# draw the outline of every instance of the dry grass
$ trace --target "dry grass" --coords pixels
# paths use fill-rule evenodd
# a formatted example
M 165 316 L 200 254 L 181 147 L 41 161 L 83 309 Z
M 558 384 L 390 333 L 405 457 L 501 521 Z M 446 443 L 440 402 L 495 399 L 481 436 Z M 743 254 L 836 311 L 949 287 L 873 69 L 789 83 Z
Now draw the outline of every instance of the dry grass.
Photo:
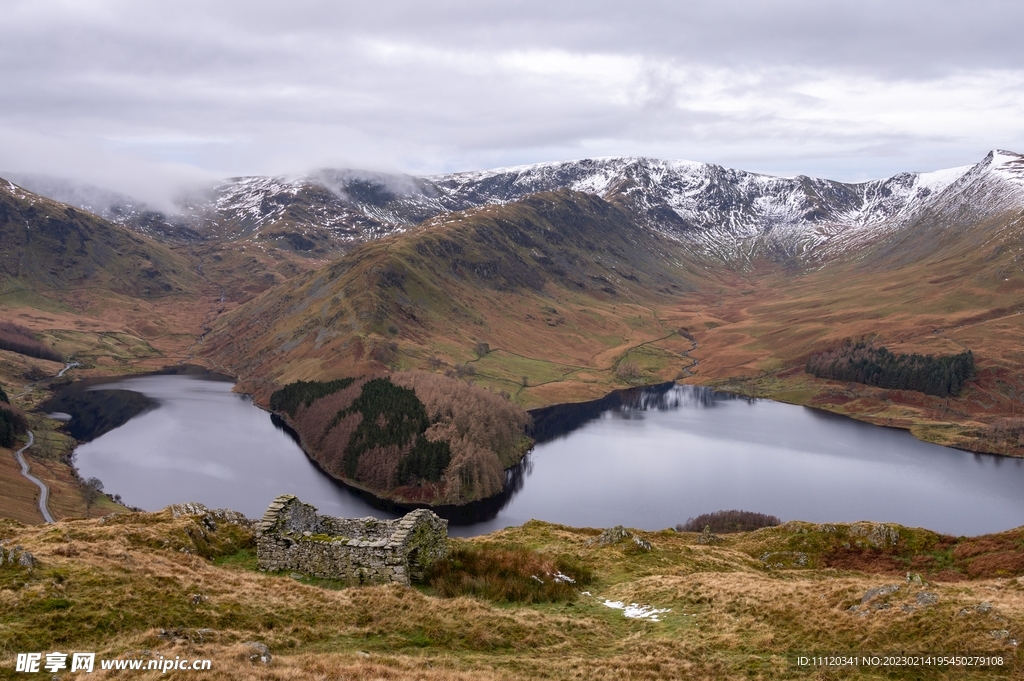
M 254 572 L 249 531 L 216 518 L 177 517 L 167 511 L 151 514 L 127 514 L 100 521 L 64 521 L 53 527 L 25 527 L 8 520 L 0 524 L 4 545 L 21 544 L 41 561 L 33 570 L 5 565 L 0 571 L 0 668 L 11 670 L 15 651 L 95 650 L 105 657 L 176 656 L 213 659 L 215 678 L 491 679 L 850 678 L 858 674 L 817 675 L 796 669 L 787 657 L 794 652 L 999 652 L 1016 661 L 1015 641 L 1024 635 L 1024 579 L 1017 577 L 911 582 L 899 576 L 817 566 L 834 532 L 799 523 L 726 537 L 720 545 L 700 546 L 695 533 L 638 532 L 654 546 L 652 552 L 632 551 L 626 543 L 607 546 L 586 543 L 598 532 L 534 522 L 460 543 L 473 552 L 495 554 L 511 550 L 549 562 L 566 555 L 593 571 L 594 581 L 571 602 L 499 605 L 469 597 L 441 598 L 431 589 L 390 586 L 332 589 L 282 575 Z M 794 542 L 806 542 L 811 567 L 767 567 L 757 556 L 766 551 L 791 551 Z M 669 609 L 659 621 L 630 620 L 603 604 L 606 599 Z M 972 540 L 976 546 L 959 550 L 961 560 L 974 560 L 1008 550 L 1012 541 L 997 535 Z M 247 640 L 265 642 L 275 657 L 269 667 L 251 660 Z M 898 528 L 904 547 L 930 540 L 918 531 Z M 870 588 L 898 584 L 899 590 L 861 602 Z M 1006 678 L 1010 675 L 984 671 L 954 678 Z M 921 678 L 908 670 L 884 678 Z M 169 672 L 170 678 L 195 678 L 182 672 Z M 854 526 L 836 526 L 849 536 Z
M 474 596 L 498 603 L 534 603 L 575 601 L 579 589 L 593 582 L 592 572 L 578 561 L 565 556 L 551 558 L 521 546 L 504 547 L 487 544 L 476 546 L 460 543 L 452 548 L 448 556 L 431 567 L 427 580 L 431 587 L 445 597 Z

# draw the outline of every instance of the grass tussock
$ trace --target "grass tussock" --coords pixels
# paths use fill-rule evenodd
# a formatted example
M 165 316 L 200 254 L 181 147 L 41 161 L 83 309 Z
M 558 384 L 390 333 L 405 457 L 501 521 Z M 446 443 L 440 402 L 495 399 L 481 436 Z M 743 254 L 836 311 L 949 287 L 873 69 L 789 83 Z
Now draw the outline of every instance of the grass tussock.
M 574 601 L 577 597 L 579 588 L 593 582 L 593 572 L 579 561 L 568 556 L 549 557 L 524 547 L 484 545 L 479 547 L 460 545 L 451 552 L 447 558 L 434 564 L 427 576 L 428 584 L 445 597 L 474 596 L 498 603 L 538 603 Z
M 17 651 L 94 650 L 103 658 L 178 657 L 212 659 L 214 677 L 239 680 L 314 678 L 377 679 L 618 679 L 717 678 L 779 679 L 831 678 L 796 668 L 790 660 L 792 652 L 974 652 L 1003 654 L 1008 667 L 967 672 L 954 678 L 1016 678 L 1020 668 L 1015 642 L 1024 634 L 1024 577 L 976 578 L 966 573 L 962 582 L 907 580 L 906 576 L 819 566 L 836 541 L 884 545 L 891 551 L 932 552 L 934 535 L 910 528 L 863 524 L 823 526 L 795 522 L 751 533 L 729 534 L 716 545 L 700 545 L 693 534 L 668 531 L 641 533 L 655 548 L 635 554 L 621 544 L 588 543 L 599 532 L 536 522 L 457 542 L 444 580 L 419 589 L 399 586 L 346 587 L 256 571 L 253 564 L 249 524 L 215 511 L 177 509 L 154 513 L 126 513 L 103 520 L 64 521 L 52 526 L 28 527 L 0 520 L 0 543 L 32 552 L 37 565 L 2 564 L 0 572 L 0 669 L 12 669 Z M 972 561 L 1014 552 L 1020 532 L 967 539 L 946 547 L 951 561 Z M 606 600 L 663 609 L 659 621 L 629 619 Z M 571 590 L 545 594 L 538 579 L 559 572 L 578 580 Z M 779 566 L 780 557 L 802 549 L 812 557 L 804 567 Z M 274 658 L 268 666 L 254 658 L 250 640 L 265 644 Z M 838 678 L 875 678 L 876 669 L 844 670 Z M 886 678 L 921 678 L 917 670 L 888 670 Z M 138 678 L 192 678 L 181 672 L 143 673 Z M 96 670 L 97 678 L 124 677 Z

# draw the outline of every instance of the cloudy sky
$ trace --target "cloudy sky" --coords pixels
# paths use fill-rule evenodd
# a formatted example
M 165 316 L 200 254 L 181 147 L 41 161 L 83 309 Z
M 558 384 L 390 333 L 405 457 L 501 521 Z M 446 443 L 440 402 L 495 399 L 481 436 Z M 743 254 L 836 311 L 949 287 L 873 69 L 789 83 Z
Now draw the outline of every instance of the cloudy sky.
M 433 173 L 594 156 L 637 155 L 698 160 L 781 175 L 805 174 L 853 180 L 974 163 L 993 147 L 1024 151 L 1024 2 L 1008 1 L 785 0 L 689 2 L 519 1 L 302 1 L 0 0 L 0 173 L 40 173 L 70 177 L 141 196 L 157 194 L 176 184 L 240 174 L 290 174 L 327 166 Z

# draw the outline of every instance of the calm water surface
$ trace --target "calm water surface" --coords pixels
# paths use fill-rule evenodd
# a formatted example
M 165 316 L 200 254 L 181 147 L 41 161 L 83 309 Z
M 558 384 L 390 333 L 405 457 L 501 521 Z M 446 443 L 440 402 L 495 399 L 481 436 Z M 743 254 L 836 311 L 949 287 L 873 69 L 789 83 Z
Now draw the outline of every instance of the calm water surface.
M 538 445 L 519 467 L 510 472 L 508 490 L 501 498 L 463 509 L 445 509 L 453 535 L 474 535 L 536 518 L 576 526 L 606 527 L 619 524 L 646 529 L 662 529 L 708 511 L 737 508 L 810 521 L 889 521 L 959 535 L 982 534 L 1024 525 L 1024 460 L 973 454 L 919 442 L 905 431 L 877 427 L 805 408 L 764 400 L 748 400 L 693 386 L 663 386 L 616 395 L 597 403 L 564 406 L 536 413 Z M 320 473 L 291 438 L 247 398 L 230 392 L 232 383 L 199 377 L 162 375 L 125 379 L 110 385 L 151 396 L 160 405 L 77 449 L 76 462 L 83 477 L 99 477 L 108 492 L 119 493 L 127 504 L 155 510 L 176 502 L 197 501 L 212 507 L 231 507 L 257 519 L 276 495 L 291 492 L 328 515 L 394 517 L 390 513 Z

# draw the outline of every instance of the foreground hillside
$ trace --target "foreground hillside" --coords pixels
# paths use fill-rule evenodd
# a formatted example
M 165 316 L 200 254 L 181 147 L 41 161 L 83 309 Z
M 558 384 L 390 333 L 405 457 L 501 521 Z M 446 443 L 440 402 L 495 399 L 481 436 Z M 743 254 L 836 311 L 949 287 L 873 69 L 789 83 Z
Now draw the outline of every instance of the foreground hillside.
M 520 596 L 512 603 L 471 596 L 441 597 L 433 586 L 351 587 L 289 574 L 257 573 L 248 523 L 235 514 L 189 505 L 154 513 L 113 515 L 100 520 L 63 521 L 54 526 L 28 528 L 11 521 L 0 523 L 0 540 L 16 561 L 0 564 L 0 659 L 5 677 L 12 674 L 15 652 L 96 651 L 99 659 L 210 659 L 215 678 L 480 679 L 852 678 L 948 678 L 941 669 L 806 671 L 794 666 L 794 653 L 995 653 L 1017 666 L 1017 644 L 1024 629 L 1024 564 L 1019 547 L 1022 530 L 971 539 L 944 537 L 922 530 L 880 524 L 821 525 L 793 522 L 774 528 L 716 538 L 674 531 L 609 533 L 533 522 L 470 540 L 451 540 L 459 555 L 532 556 L 538 566 L 557 558 L 591 574 L 590 582 L 545 603 Z M 1018 667 L 952 672 L 950 678 L 1012 678 Z M 196 678 L 187 672 L 141 673 L 132 678 Z M 24 550 L 32 554 L 36 564 L 19 564 Z M 117 675 L 96 671 L 97 679 Z

